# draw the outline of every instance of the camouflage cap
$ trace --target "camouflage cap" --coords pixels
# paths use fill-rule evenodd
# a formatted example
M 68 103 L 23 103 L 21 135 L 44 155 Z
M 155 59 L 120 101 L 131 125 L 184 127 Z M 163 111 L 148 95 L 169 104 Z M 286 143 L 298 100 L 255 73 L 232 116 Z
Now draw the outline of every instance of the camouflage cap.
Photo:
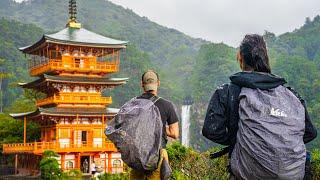
M 143 87 L 145 91 L 156 90 L 157 90 L 158 86 L 158 80 L 159 82 L 158 75 L 153 71 L 150 70 L 148 71 L 143 74 L 142 81 Z

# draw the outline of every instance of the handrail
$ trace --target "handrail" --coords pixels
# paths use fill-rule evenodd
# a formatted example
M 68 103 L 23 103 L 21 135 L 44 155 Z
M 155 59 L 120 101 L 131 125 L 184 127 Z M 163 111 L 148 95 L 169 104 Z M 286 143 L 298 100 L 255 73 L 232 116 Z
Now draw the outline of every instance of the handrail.
M 116 60 L 109 62 L 102 62 L 88 63 L 76 62 L 74 61 L 70 63 L 66 62 L 62 62 L 62 60 L 54 59 L 50 59 L 50 60 L 34 66 L 29 69 L 32 75 L 36 75 L 44 72 L 58 70 L 72 71 L 87 72 L 93 72 L 100 73 L 98 72 L 106 73 L 117 72 L 119 69 L 119 64 Z
M 111 96 L 107 97 L 102 97 L 101 95 L 92 93 L 60 93 L 60 95 L 56 95 L 43 99 L 37 100 L 36 104 L 38 105 L 36 106 L 40 106 L 48 104 L 57 103 L 63 103 L 82 104 L 111 104 L 112 102 L 112 98 Z
M 89 142 L 71 143 L 47 142 L 43 142 L 25 143 L 3 144 L 3 153 L 15 153 L 19 152 L 24 153 L 41 153 L 46 150 L 53 150 L 57 152 L 66 152 L 64 151 L 71 152 L 94 151 L 102 151 L 106 150 L 111 151 L 117 151 L 115 146 L 112 142 L 108 141 L 104 141 L 101 143 L 94 144 L 92 141 L 87 141 Z

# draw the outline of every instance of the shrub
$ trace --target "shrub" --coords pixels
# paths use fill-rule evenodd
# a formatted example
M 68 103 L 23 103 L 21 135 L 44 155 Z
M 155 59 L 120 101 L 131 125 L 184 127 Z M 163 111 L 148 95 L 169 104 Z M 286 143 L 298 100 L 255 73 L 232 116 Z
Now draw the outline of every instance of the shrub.
M 72 180 L 82 180 L 82 173 L 81 171 L 77 169 L 74 169 L 63 173 L 63 178 L 61 179 Z
M 312 160 L 311 158 L 312 162 L 310 163 L 312 163 L 313 179 L 320 179 L 320 149 L 314 149 L 312 152 Z
M 59 156 L 53 151 L 47 150 L 46 150 L 43 155 L 42 160 L 41 158 L 40 164 L 41 178 L 44 179 L 48 179 L 52 180 L 57 179 L 61 179 L 62 175 L 62 172 L 60 168 L 59 169 L 59 164 L 56 158 Z
M 129 177 L 127 173 L 113 174 L 105 173 L 98 176 L 98 178 L 100 180 L 128 180 L 129 178 Z
M 209 156 L 211 152 L 217 152 L 221 148 L 215 147 L 206 152 L 200 153 L 193 150 L 189 148 L 182 146 L 179 142 L 175 142 L 167 146 L 167 149 L 171 166 L 173 171 L 171 179 L 177 180 L 190 179 L 218 179 L 224 180 L 228 179 L 229 174 L 226 168 L 228 164 L 228 159 L 227 154 L 219 158 L 212 159 L 211 160 Z M 320 179 L 320 149 L 314 149 L 312 152 L 312 167 L 313 179 Z
M 179 142 L 175 142 L 167 146 L 168 156 L 169 156 L 170 164 L 173 170 L 172 179 L 176 180 L 185 179 L 228 179 L 228 174 L 226 169 L 227 163 L 227 157 L 225 156 L 211 160 L 209 156 L 210 152 L 199 153 L 189 148 L 182 146 Z M 219 147 L 211 150 L 212 151 L 219 151 Z

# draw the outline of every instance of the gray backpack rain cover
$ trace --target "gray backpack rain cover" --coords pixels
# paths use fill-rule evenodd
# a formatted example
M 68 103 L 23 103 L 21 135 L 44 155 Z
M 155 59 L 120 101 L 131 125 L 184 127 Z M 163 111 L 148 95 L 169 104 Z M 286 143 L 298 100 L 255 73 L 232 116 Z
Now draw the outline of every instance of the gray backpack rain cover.
M 150 99 L 141 99 L 135 98 L 129 101 L 120 108 L 120 110 L 113 120 L 108 123 L 105 133 L 109 140 L 113 142 L 121 154 L 122 160 L 130 167 L 136 170 L 146 172 L 155 170 L 158 166 L 159 156 L 161 145 L 162 129 L 163 127 L 159 110 L 154 104 L 159 98 L 155 96 Z
M 252 89 L 243 87 L 239 96 L 240 100 L 239 109 L 239 129 L 237 133 L 237 138 L 235 146 L 231 156 L 231 169 L 234 175 L 243 179 L 288 179 L 293 180 L 303 179 L 305 171 L 306 150 L 303 140 L 305 125 L 305 111 L 303 106 L 295 95 L 283 85 L 276 88 L 268 90 Z

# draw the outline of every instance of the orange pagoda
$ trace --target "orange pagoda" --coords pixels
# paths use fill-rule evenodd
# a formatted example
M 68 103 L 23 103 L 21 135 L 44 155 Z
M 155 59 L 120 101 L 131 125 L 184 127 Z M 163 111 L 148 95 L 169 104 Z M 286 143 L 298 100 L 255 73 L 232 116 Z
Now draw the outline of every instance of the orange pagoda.
M 128 78 L 110 78 L 109 74 L 119 72 L 120 56 L 121 50 L 126 47 L 127 42 L 113 39 L 91 32 L 81 27 L 81 24 L 76 21 L 76 4 L 75 0 L 69 0 L 69 11 L 70 17 L 66 28 L 54 34 L 45 35 L 37 42 L 32 45 L 25 47 L 19 49 L 27 55 L 29 60 L 29 71 L 31 76 L 39 77 L 36 80 L 28 83 L 19 83 L 21 87 L 35 90 L 44 93 L 46 97 L 36 101 L 37 110 L 33 112 L 14 114 L 10 116 L 24 121 L 24 142 L 16 144 L 7 144 L 3 145 L 3 154 L 15 154 L 16 160 L 15 159 L 16 167 L 29 169 L 37 168 L 41 156 L 45 150 L 52 150 L 58 153 L 58 159 L 61 169 L 65 170 L 72 169 L 78 169 L 85 173 L 90 172 L 90 167 L 93 162 L 102 171 L 110 173 L 117 173 L 123 171 L 123 164 L 120 153 L 118 153 L 113 143 L 107 140 L 104 131 L 107 122 L 112 119 L 119 109 L 117 109 L 107 107 L 112 103 L 112 97 L 101 96 L 104 89 L 111 89 L 127 82 Z M 31 121 L 38 123 L 41 129 L 41 138 L 39 142 L 26 142 L 27 137 L 26 124 Z

